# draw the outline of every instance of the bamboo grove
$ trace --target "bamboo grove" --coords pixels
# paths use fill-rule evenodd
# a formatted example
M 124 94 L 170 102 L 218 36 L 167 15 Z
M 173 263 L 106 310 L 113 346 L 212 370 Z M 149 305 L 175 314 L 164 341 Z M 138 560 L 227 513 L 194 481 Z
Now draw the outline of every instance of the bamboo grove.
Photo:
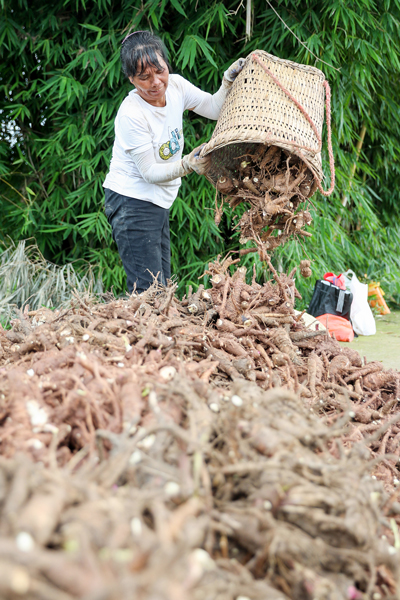
M 273 259 L 278 270 L 290 268 L 304 258 L 312 259 L 315 279 L 327 270 L 340 272 L 351 267 L 358 275 L 379 280 L 394 301 L 400 302 L 400 220 L 397 208 L 400 198 L 397 182 L 400 175 L 400 4 L 399 0 L 271 0 L 252 0 L 246 36 L 246 5 L 241 1 L 169 0 L 0 0 L 0 243 L 2 250 L 21 239 L 34 239 L 46 258 L 60 265 L 74 261 L 75 267 L 84 269 L 89 261 L 103 277 L 104 288 L 124 292 L 125 277 L 103 210 L 103 182 L 111 157 L 114 115 L 131 86 L 120 71 L 119 45 L 129 30 L 150 29 L 162 36 L 168 49 L 173 69 L 201 88 L 212 92 L 218 89 L 224 70 L 237 58 L 259 48 L 283 58 L 317 66 L 324 71 L 332 87 L 332 125 L 337 174 L 336 192 L 328 200 L 317 194 L 313 197 L 313 237 L 300 244 L 295 240 L 276 252 Z M 232 214 L 226 210 L 218 228 L 214 222 L 215 191 L 207 181 L 194 174 L 185 180 L 171 210 L 172 262 L 181 293 L 190 284 L 196 287 L 208 261 L 220 254 L 239 249 L 239 233 L 232 230 Z M 186 151 L 209 139 L 215 124 L 192 113 L 185 116 Z M 250 253 L 242 262 L 257 261 L 257 273 L 261 280 L 266 266 Z M 283 25 L 274 8 L 298 39 Z M 301 289 L 307 301 L 312 290 Z

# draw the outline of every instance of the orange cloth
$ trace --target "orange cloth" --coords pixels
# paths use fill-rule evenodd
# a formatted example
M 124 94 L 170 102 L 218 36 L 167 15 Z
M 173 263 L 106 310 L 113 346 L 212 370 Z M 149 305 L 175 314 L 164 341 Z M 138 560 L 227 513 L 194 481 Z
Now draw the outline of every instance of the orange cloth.
M 333 333 L 338 341 L 351 342 L 354 338 L 354 332 L 350 322 L 342 317 L 330 314 L 326 314 L 316 317 L 328 330 L 330 335 Z

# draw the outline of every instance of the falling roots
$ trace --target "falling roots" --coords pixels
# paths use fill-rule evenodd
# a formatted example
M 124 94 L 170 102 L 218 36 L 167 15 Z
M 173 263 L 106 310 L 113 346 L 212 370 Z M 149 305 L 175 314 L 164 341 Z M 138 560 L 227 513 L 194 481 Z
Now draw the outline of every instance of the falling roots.
M 277 146 L 267 146 L 260 144 L 252 147 L 247 153 L 231 158 L 222 165 L 217 162 L 214 166 L 214 173 L 218 172 L 218 177 L 214 177 L 216 189 L 225 196 L 225 200 L 233 209 L 243 203 L 250 206 L 235 225 L 240 231 L 240 243 L 254 242 L 261 257 L 272 251 L 292 237 L 304 238 L 312 235 L 303 229 L 313 221 L 306 200 L 311 197 L 316 188 L 313 174 L 299 157 Z M 221 217 L 221 209 L 216 210 L 216 221 L 219 222 Z M 244 146 L 239 144 L 238 148 Z

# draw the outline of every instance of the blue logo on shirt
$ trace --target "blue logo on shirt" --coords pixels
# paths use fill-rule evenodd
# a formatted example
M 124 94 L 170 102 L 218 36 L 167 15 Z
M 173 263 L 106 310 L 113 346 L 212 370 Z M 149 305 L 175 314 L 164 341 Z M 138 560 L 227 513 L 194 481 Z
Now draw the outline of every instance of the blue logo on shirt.
M 179 140 L 181 140 L 183 133 L 182 129 L 179 131 L 176 127 L 173 131 L 169 130 L 170 136 L 169 141 L 164 143 L 160 146 L 159 153 L 160 157 L 164 160 L 167 160 L 180 151 L 181 148 Z

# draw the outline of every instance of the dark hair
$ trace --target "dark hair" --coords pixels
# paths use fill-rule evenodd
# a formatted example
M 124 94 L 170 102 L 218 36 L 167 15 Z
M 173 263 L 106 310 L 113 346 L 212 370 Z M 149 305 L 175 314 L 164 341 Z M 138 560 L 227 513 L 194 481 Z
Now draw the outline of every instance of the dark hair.
M 148 31 L 139 31 L 126 37 L 122 43 L 120 54 L 121 58 L 123 72 L 129 78 L 142 73 L 150 66 L 160 70 L 163 68 L 159 61 L 160 56 L 165 62 L 170 73 L 171 70 L 166 49 L 161 39 Z

